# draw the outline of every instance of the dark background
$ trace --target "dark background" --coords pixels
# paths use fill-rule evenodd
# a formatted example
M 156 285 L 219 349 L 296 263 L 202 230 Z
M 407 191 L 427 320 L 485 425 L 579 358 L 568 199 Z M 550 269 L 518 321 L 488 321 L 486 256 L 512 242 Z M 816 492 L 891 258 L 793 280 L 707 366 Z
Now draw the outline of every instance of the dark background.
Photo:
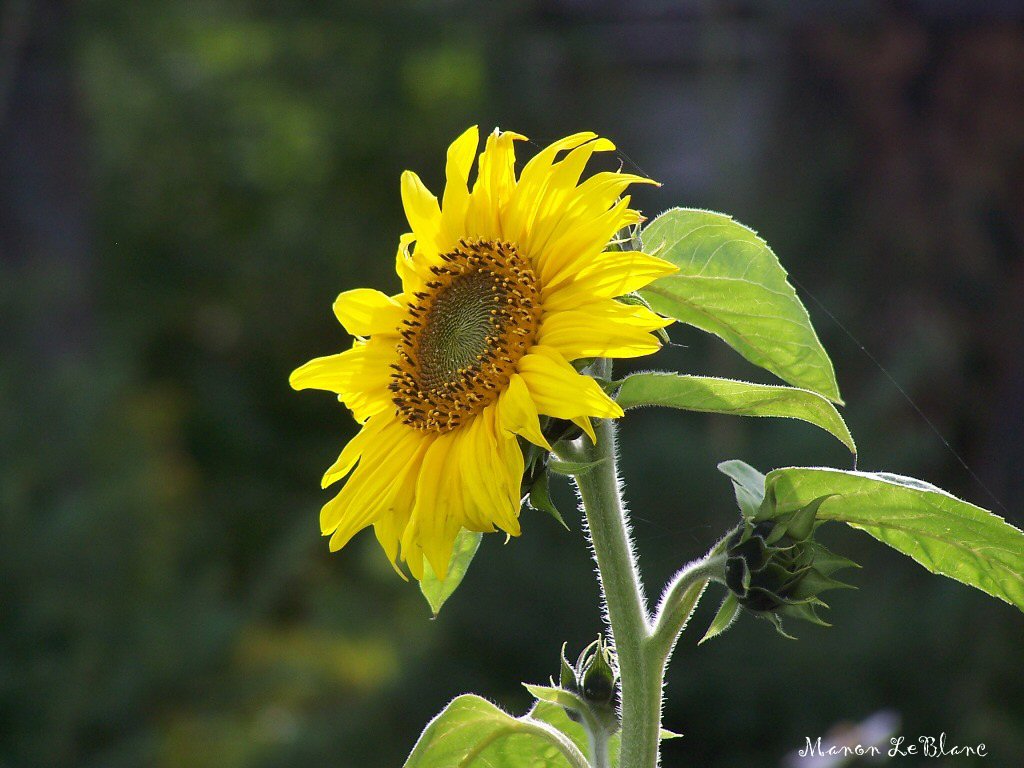
M 337 292 L 364 284 L 394 291 L 393 252 L 403 224 L 398 175 L 413 167 L 439 192 L 445 146 L 470 124 L 519 130 L 539 144 L 587 128 L 615 139 L 624 163 L 666 183 L 635 198 L 650 215 L 677 203 L 726 210 L 762 233 L 788 267 L 834 360 L 864 467 L 918 475 L 1021 523 L 1024 450 L 1024 16 L 1018 3 L 608 2 L 175 2 L 3 0 L 0 20 L 0 766 L 398 766 L 429 717 L 458 692 L 474 690 L 519 713 L 529 705 L 519 681 L 542 682 L 555 671 L 561 641 L 578 649 L 600 629 L 592 567 L 575 513 L 568 533 L 542 514 L 526 512 L 520 540 L 488 537 L 463 587 L 435 622 L 414 586 L 397 580 L 369 534 L 333 557 L 318 532 L 319 478 L 355 425 L 329 394 L 291 392 L 286 377 L 296 365 L 349 343 L 329 311 Z M 665 766 L 768 766 L 835 724 L 894 709 L 908 737 L 946 731 L 956 744 L 988 743 L 990 768 L 1024 763 L 1024 617 L 1007 605 L 925 571 L 861 534 L 835 529 L 827 541 L 865 566 L 851 578 L 861 589 L 834 596 L 831 630 L 799 625 L 792 643 L 753 618 L 698 651 L 694 644 L 721 595 L 714 592 L 681 642 L 670 674 L 665 724 L 687 735 L 666 747 Z M 735 521 L 734 500 L 715 463 L 738 456 L 764 469 L 791 464 L 850 465 L 838 443 L 802 424 L 643 411 L 625 422 L 622 440 L 638 544 L 650 592 Z M 643 364 L 754 378 L 760 375 L 722 344 L 688 328 L 672 329 L 676 347 Z M 979 477 L 977 482 L 925 421 L 926 417 Z M 861 344 L 921 408 L 918 414 Z

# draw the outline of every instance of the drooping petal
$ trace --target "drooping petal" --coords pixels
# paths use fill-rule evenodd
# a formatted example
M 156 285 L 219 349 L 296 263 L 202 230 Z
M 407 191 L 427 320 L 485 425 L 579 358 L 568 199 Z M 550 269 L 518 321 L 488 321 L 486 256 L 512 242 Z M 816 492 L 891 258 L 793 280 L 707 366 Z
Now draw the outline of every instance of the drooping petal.
M 528 387 L 539 412 L 556 418 L 571 419 L 581 416 L 592 416 L 608 418 L 617 418 L 623 416 L 623 411 L 600 387 L 592 378 L 579 374 L 560 353 L 541 344 L 533 347 L 518 363 L 519 372 Z
M 500 396 L 497 403 L 499 426 L 509 433 L 521 435 L 536 445 L 550 451 L 551 447 L 541 432 L 537 409 L 531 397 L 530 392 L 521 376 L 513 373 L 505 390 Z
M 414 507 L 402 541 L 403 550 L 410 546 L 412 537 L 416 538 L 435 574 L 441 579 L 445 577 L 459 523 L 458 512 L 451 502 L 455 486 L 453 473 L 446 469 L 446 461 L 455 441 L 450 433 L 435 438 L 425 453 L 419 470 Z
M 498 458 L 499 444 L 493 429 L 493 408 L 488 408 L 467 426 L 465 437 L 461 444 L 463 452 L 463 476 L 465 480 L 465 498 L 469 500 L 478 516 L 490 524 L 489 528 L 484 526 L 473 528 L 480 531 L 492 530 L 495 523 L 507 531 L 516 527 L 517 500 L 508 493 L 509 481 L 504 472 L 505 463 Z M 517 484 L 521 478 L 515 478 Z
M 378 438 L 380 431 L 391 421 L 386 414 L 378 414 L 370 419 L 363 425 L 358 434 L 346 444 L 335 463 L 326 471 L 322 479 L 322 488 L 326 488 L 344 477 L 349 473 L 359 460 L 364 450 Z
M 589 438 L 592 444 L 596 445 L 597 441 L 596 435 L 590 418 L 586 416 L 579 416 L 571 419 L 571 421 L 581 428 L 583 431 Z
M 393 422 L 380 431 L 378 439 L 364 449 L 358 465 L 337 495 L 321 509 L 321 529 L 325 535 L 331 534 L 330 547 L 333 552 L 343 547 L 356 533 L 374 522 L 390 504 L 404 483 L 406 474 L 416 468 L 415 456 L 423 448 L 424 440 L 422 436 L 404 428 L 400 423 Z

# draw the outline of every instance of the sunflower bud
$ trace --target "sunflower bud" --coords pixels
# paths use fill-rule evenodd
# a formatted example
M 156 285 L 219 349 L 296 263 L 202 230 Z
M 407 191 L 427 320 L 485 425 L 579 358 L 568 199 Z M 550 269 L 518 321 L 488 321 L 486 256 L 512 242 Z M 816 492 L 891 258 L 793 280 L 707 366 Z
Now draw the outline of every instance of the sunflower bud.
M 565 655 L 565 644 L 562 648 L 560 664 L 559 687 L 574 694 L 580 707 L 588 710 L 587 714 L 595 717 L 607 727 L 617 728 L 613 705 L 618 679 L 614 652 L 604 639 L 603 635 L 599 635 L 597 639 L 584 648 L 573 666 L 569 663 Z M 580 723 L 586 719 L 581 712 L 571 707 L 566 707 L 566 711 L 570 719 Z
M 594 706 L 606 707 L 610 705 L 614 696 L 618 678 L 614 668 L 614 659 L 612 651 L 605 642 L 603 636 L 599 636 L 596 644 L 590 647 L 590 654 L 578 664 L 579 677 L 582 684 L 581 692 L 585 700 Z
M 816 609 L 829 607 L 817 596 L 827 590 L 850 586 L 831 577 L 832 573 L 842 568 L 857 566 L 854 562 L 830 552 L 812 537 L 820 522 L 816 520 L 818 508 L 827 497 L 823 497 L 794 512 L 758 521 L 748 520 L 726 541 L 725 580 L 736 604 L 772 621 L 781 633 L 781 615 L 799 618 L 824 626 L 829 625 L 817 615 Z

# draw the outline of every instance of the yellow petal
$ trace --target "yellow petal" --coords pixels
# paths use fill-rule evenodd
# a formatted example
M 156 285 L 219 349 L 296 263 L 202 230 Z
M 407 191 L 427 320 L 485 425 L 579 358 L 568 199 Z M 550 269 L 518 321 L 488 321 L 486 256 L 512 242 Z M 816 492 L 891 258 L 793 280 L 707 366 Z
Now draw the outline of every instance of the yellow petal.
M 497 405 L 500 428 L 508 432 L 521 435 L 536 445 L 550 451 L 551 447 L 541 432 L 537 409 L 530 396 L 530 392 L 521 376 L 513 373 L 505 390 L 498 399 Z
M 347 291 L 340 294 L 335 301 L 333 307 L 336 317 L 349 333 L 358 336 L 367 336 L 380 333 L 396 333 L 398 328 L 406 314 L 406 307 L 395 299 L 377 290 L 362 288 Z
M 577 373 L 559 352 L 537 344 L 519 361 L 518 370 L 528 387 L 539 412 L 556 418 L 571 419 L 580 416 L 590 416 L 616 418 L 623 415 L 622 409 L 602 391 L 600 387 L 592 378 Z
M 466 216 L 469 205 L 470 195 L 468 188 L 468 179 L 479 142 L 477 126 L 472 126 L 456 139 L 450 146 L 447 153 L 446 172 L 446 184 L 442 200 L 439 248 L 443 253 L 450 250 L 466 232 Z
M 488 137 L 485 149 L 478 160 L 478 174 L 473 190 L 467 227 L 469 233 L 482 238 L 499 240 L 505 238 L 502 220 L 502 214 L 516 186 L 514 141 L 527 138 L 518 134 L 496 130 Z
M 406 170 L 401 177 L 401 195 L 405 213 L 419 246 L 436 247 L 440 225 L 441 213 L 437 199 L 426 187 L 416 173 Z
M 405 481 L 407 474 L 417 468 L 415 458 L 424 445 L 424 437 L 397 422 L 393 422 L 382 430 L 378 438 L 364 449 L 358 465 L 341 490 L 321 511 L 321 528 L 324 534 L 332 534 L 330 541 L 331 552 L 340 549 L 359 531 L 376 521 L 380 514 L 389 507 Z
M 630 358 L 651 354 L 660 348 L 660 342 L 649 332 L 670 325 L 673 321 L 662 318 L 644 307 L 625 305 L 610 298 L 581 306 L 578 310 L 556 311 L 544 316 L 536 342 L 558 351 L 568 360 L 590 357 Z
M 507 492 L 508 481 L 504 471 L 504 464 L 498 457 L 498 443 L 492 430 L 487 427 L 494 422 L 494 407 L 488 407 L 466 427 L 464 438 L 460 441 L 464 486 L 464 498 L 470 507 L 466 517 L 476 518 L 475 522 L 482 524 L 474 530 L 491 531 L 494 524 L 500 521 L 507 524 L 509 518 L 514 519 L 515 507 Z
M 579 223 L 563 231 L 531 254 L 537 260 L 542 284 L 550 291 L 582 270 L 605 250 L 613 236 L 621 229 L 640 220 L 639 213 L 629 208 L 630 197 L 626 195 L 618 203 L 606 212 L 587 221 Z
M 316 358 L 301 366 L 292 373 L 289 380 L 295 390 L 316 389 L 334 392 L 344 397 L 373 387 L 386 386 L 390 379 L 389 366 L 393 361 L 395 340 L 385 336 L 379 336 L 365 342 L 357 341 L 352 348 L 342 353 Z
M 629 185 L 642 184 L 660 186 L 658 182 L 642 176 L 615 171 L 613 172 L 599 172 L 588 178 L 579 185 L 566 205 L 565 215 L 573 218 L 591 216 L 596 212 L 608 210 L 617 200 Z
M 395 269 L 402 282 L 403 292 L 409 294 L 421 289 L 422 285 L 429 279 L 429 270 L 424 268 L 415 261 L 412 255 L 412 247 L 416 240 L 415 233 L 406 233 L 400 236 L 395 261 Z
M 576 191 L 576 186 L 586 165 L 595 152 L 615 150 L 614 144 L 606 139 L 598 138 L 574 149 L 560 162 L 553 165 L 540 196 L 529 235 L 522 244 L 527 251 L 533 253 L 540 252 L 544 246 L 559 230 L 559 226 L 566 212 L 567 205 Z M 601 211 L 608 207 L 595 209 Z
M 450 469 L 446 469 L 446 461 L 454 443 L 449 433 L 435 438 L 425 453 L 420 467 L 417 481 L 415 502 L 411 518 L 403 537 L 402 549 L 408 549 L 415 538 L 436 575 L 441 579 L 445 578 L 457 528 L 448 536 L 453 526 L 450 520 L 456 512 L 452 507 L 451 499 L 454 477 Z
M 674 264 L 638 251 L 608 251 L 598 255 L 593 261 L 565 282 L 553 289 L 544 289 L 543 305 L 546 311 L 574 309 L 600 298 L 612 298 L 625 295 L 645 286 L 659 278 L 677 272 L 678 268 Z
M 525 468 L 524 458 L 518 442 L 513 436 L 497 437 L 498 453 L 505 468 L 504 478 L 506 485 L 506 492 L 510 498 L 510 504 L 501 510 L 502 514 L 495 519 L 498 524 L 506 533 L 512 536 L 519 536 L 521 532 L 518 515 L 521 505 L 520 491 L 522 478 Z
M 362 426 L 358 434 L 348 442 L 333 465 L 326 471 L 322 479 L 322 488 L 325 488 L 347 475 L 355 465 L 365 449 L 373 440 L 377 438 L 381 429 L 387 424 L 390 417 L 377 415 Z
M 596 435 L 589 417 L 583 416 L 571 419 L 571 421 L 581 428 L 595 446 L 597 442 Z
M 597 138 L 596 134 L 589 132 L 582 132 L 564 138 L 553 143 L 539 152 L 526 164 L 521 173 L 514 193 L 510 202 L 509 211 L 505 221 L 506 236 L 520 243 L 525 242 L 549 175 L 555 158 L 559 152 L 572 149 L 586 142 Z

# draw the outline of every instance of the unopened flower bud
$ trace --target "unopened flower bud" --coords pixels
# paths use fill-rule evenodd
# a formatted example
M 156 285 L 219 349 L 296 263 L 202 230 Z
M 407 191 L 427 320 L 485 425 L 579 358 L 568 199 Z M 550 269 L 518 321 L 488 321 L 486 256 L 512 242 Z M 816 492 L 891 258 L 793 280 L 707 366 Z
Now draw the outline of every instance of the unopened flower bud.
M 818 509 L 826 496 L 796 511 L 754 522 L 749 520 L 727 540 L 726 583 L 739 604 L 750 611 L 764 615 L 780 628 L 779 615 L 792 616 L 827 626 L 814 609 L 828 606 L 817 596 L 825 590 L 850 586 L 831 578 L 833 571 L 857 565 L 832 553 L 813 539 L 814 529 L 821 523 L 815 519 Z

